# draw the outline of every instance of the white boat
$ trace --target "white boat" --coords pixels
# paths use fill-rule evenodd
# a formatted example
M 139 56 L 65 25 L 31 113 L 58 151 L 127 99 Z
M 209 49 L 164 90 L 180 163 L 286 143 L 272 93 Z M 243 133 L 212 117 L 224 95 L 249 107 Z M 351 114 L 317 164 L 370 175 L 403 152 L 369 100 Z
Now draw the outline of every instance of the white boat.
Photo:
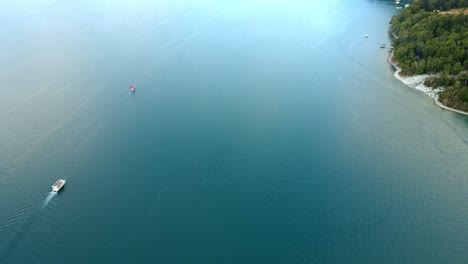
M 62 188 L 66 183 L 67 182 L 63 179 L 60 179 L 56 181 L 52 186 L 52 190 L 53 192 L 57 192 L 61 190 Z

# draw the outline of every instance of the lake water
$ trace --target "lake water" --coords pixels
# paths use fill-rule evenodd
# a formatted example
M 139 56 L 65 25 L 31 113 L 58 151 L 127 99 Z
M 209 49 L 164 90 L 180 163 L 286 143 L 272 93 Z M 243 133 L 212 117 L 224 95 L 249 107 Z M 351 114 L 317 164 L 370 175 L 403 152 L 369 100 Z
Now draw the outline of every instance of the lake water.
M 436 107 L 430 98 L 404 85 L 393 77 L 394 70 L 387 62 L 388 50 L 379 48 L 382 43 L 389 45 L 387 30 L 394 8 L 391 1 L 282 1 L 165 1 L 41 1 L 23 0 L 2 4 L 0 31 L 4 37 L 0 47 L 2 93 L 0 103 L 0 263 L 468 263 L 468 118 Z M 68 180 L 65 189 L 56 195 L 49 194 L 52 185 L 59 177 Z M 133 95 L 127 91 L 132 83 L 138 87 Z

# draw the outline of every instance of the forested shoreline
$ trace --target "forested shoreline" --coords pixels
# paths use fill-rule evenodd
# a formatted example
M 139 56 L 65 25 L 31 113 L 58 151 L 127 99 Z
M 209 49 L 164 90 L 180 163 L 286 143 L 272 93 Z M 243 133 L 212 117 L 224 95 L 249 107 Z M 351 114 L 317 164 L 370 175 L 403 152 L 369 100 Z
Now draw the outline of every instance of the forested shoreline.
M 407 75 L 433 74 L 437 76 L 426 79 L 425 85 L 431 87 L 444 87 L 445 91 L 441 93 L 439 99 L 445 105 L 452 108 L 468 111 L 468 17 L 465 13 L 468 6 L 468 0 L 415 0 L 411 5 L 403 10 L 401 14 L 397 15 L 392 18 L 390 29 L 393 34 L 398 37 L 393 38 L 392 43 L 394 47 L 394 58 L 402 70 L 402 74 Z

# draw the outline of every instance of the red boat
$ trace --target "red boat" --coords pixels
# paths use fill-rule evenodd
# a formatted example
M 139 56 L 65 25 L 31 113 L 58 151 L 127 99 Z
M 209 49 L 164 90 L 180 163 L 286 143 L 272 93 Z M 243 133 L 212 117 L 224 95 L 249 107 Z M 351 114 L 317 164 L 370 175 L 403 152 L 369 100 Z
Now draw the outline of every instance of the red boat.
M 132 92 L 135 92 L 136 87 L 134 87 L 136 86 L 132 84 L 129 89 L 131 93 Z

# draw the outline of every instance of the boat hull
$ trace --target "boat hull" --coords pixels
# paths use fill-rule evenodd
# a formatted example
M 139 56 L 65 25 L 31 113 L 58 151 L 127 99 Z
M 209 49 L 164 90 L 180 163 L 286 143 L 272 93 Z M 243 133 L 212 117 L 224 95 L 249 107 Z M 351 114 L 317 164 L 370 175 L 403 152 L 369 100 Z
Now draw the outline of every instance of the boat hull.
M 52 191 L 54 192 L 58 192 L 63 188 L 66 183 L 66 181 L 61 179 L 59 180 L 52 185 Z

